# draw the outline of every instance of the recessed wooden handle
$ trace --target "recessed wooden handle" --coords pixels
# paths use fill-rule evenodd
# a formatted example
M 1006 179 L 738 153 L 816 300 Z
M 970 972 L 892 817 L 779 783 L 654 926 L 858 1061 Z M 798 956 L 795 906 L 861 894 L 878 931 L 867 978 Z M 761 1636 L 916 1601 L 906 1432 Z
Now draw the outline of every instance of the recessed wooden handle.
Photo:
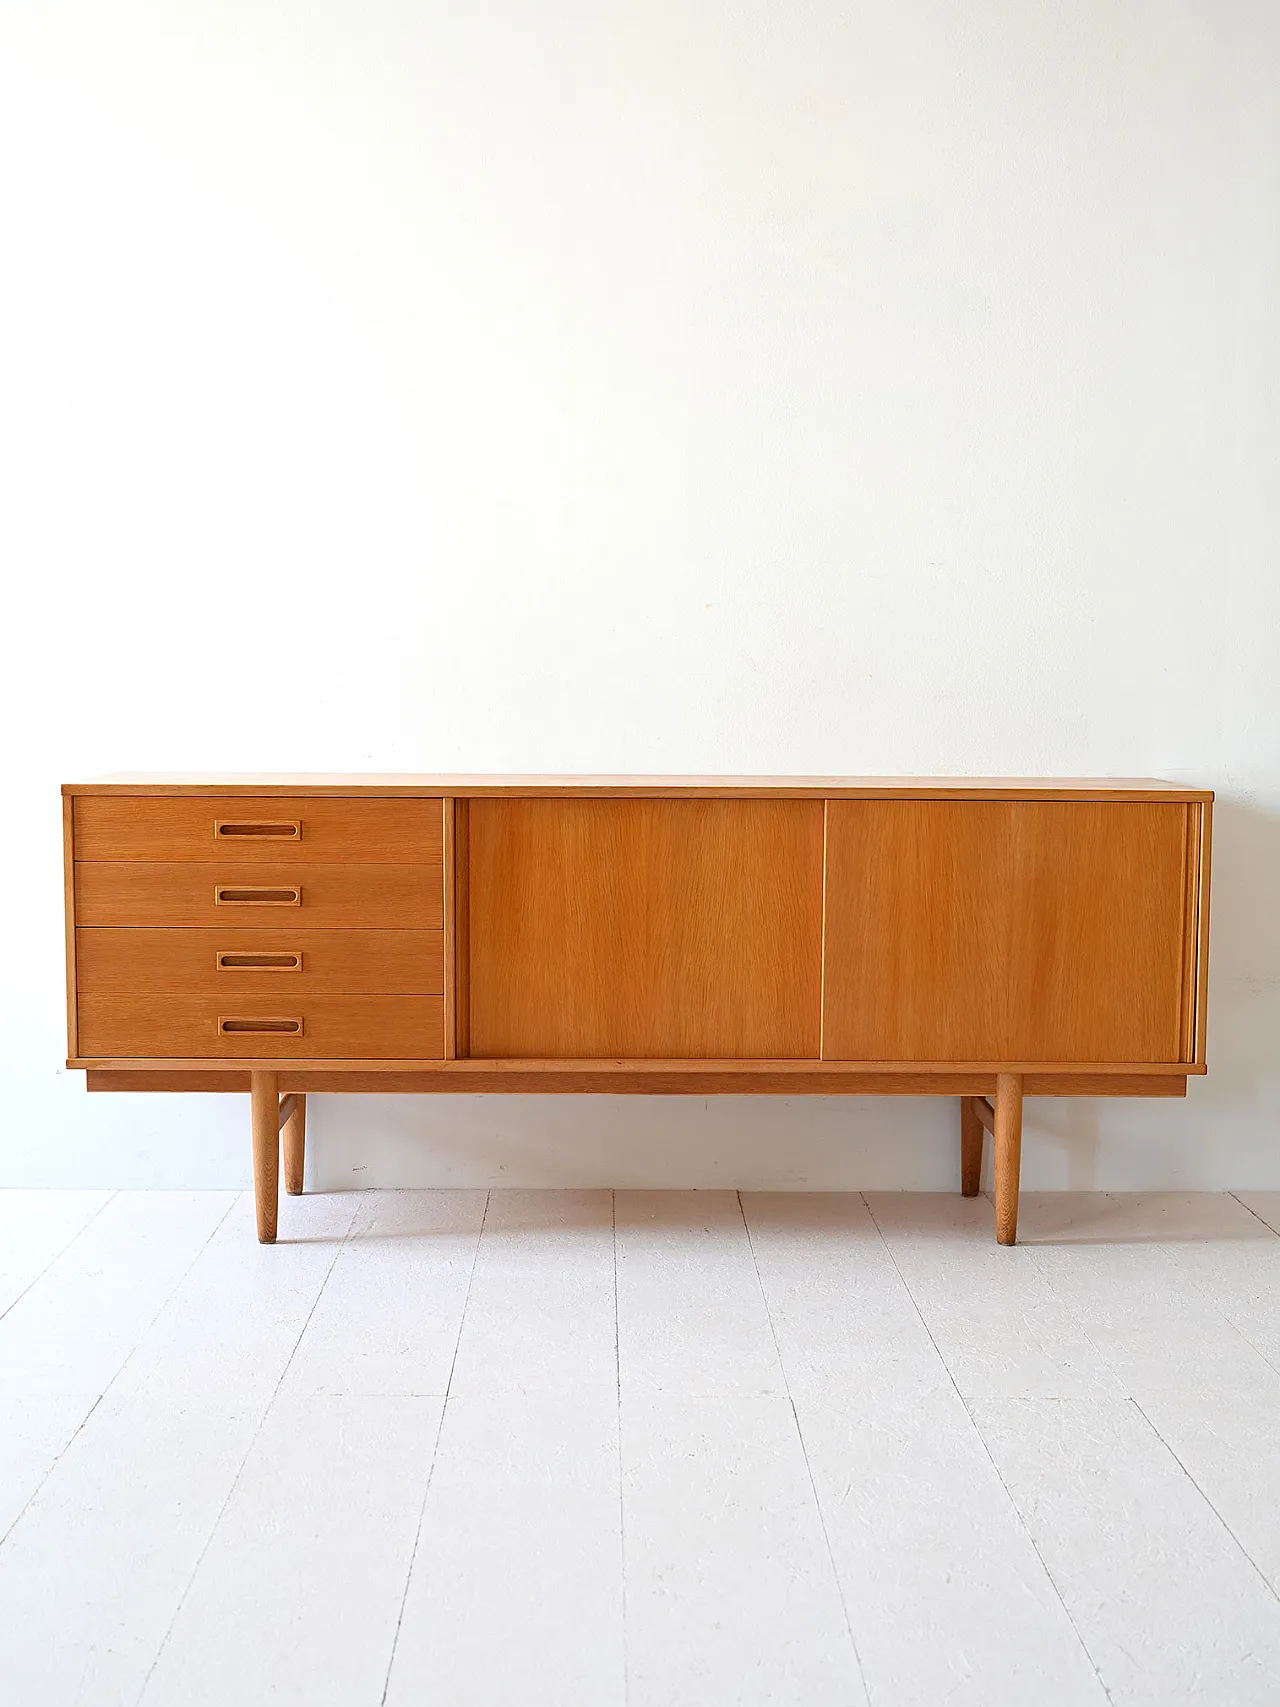
M 303 1021 L 301 1017 L 220 1017 L 218 1021 L 218 1031 L 222 1035 L 259 1034 L 263 1033 L 297 1035 L 303 1035 Z
M 230 886 L 218 885 L 215 889 L 215 905 L 287 905 L 298 906 L 302 903 L 300 886 Z
M 301 821 L 229 821 L 215 820 L 214 831 L 216 839 L 239 839 L 268 838 L 297 840 L 301 838 L 302 828 Z
M 230 951 L 218 951 L 216 957 L 217 970 L 250 970 L 301 971 L 303 966 L 303 951 L 265 952 L 261 953 Z

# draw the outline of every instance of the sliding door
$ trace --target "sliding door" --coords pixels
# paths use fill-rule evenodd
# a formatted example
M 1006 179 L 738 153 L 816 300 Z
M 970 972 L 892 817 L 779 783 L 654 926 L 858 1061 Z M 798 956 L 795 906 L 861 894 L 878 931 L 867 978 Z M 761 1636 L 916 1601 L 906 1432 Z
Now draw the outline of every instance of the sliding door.
M 477 799 L 467 804 L 466 903 L 459 952 L 466 956 L 470 1055 L 474 1057 L 789 1059 L 818 1057 L 821 996 L 823 806 L 820 801 L 749 799 L 565 799 Z
M 823 1056 L 834 1061 L 1174 1063 L 1184 1059 L 1194 981 L 1195 864 L 1200 807 L 1163 802 L 877 800 L 829 802 L 827 823 Z

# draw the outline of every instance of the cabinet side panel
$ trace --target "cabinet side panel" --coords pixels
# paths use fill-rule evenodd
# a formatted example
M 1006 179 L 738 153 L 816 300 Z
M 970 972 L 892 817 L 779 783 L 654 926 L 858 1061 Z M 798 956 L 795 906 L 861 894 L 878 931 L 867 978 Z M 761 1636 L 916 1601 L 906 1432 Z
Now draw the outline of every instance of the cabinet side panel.
M 1190 806 L 1187 813 L 1183 870 L 1184 898 L 1182 949 L 1182 993 L 1180 1019 L 1180 1059 L 1189 1064 L 1195 1060 L 1197 1003 L 1199 884 L 1202 826 L 1200 811 L 1197 806 Z
M 1206 801 L 1201 807 L 1201 835 L 1198 892 L 1196 1001 L 1196 1021 L 1194 1062 L 1202 1067 L 1206 1061 L 1207 1009 L 1208 988 L 1212 822 L 1212 804 Z
M 465 1059 L 471 1054 L 470 937 L 470 801 L 455 798 L 454 809 L 454 969 L 453 973 L 455 1050 L 457 1059 Z
M 469 877 L 471 1054 L 478 1057 L 816 1059 L 819 1051 L 823 810 L 822 801 L 734 800 L 506 800 L 470 801 Z
M 63 795 L 63 825 L 65 964 L 67 1019 L 67 1047 L 69 1060 L 78 1057 L 78 1017 L 75 897 L 74 796 Z
M 1178 1062 L 1182 1003 L 1187 806 L 1181 803 L 841 801 L 829 805 L 824 1050 L 826 1059 L 1089 1062 Z
M 456 862 L 454 838 L 454 799 L 446 796 L 442 801 L 443 817 L 443 947 L 445 1059 L 456 1057 Z

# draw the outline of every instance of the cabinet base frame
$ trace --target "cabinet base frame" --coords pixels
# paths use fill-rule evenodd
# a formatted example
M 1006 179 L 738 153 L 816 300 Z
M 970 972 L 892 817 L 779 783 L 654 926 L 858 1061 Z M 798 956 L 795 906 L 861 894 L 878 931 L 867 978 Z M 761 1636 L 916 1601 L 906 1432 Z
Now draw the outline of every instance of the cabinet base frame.
M 707 1064 L 621 1063 L 617 1065 L 552 1063 L 477 1063 L 462 1061 L 443 1067 L 375 1071 L 277 1063 L 261 1068 L 176 1067 L 172 1065 L 87 1067 L 88 1091 L 250 1093 L 256 1217 L 260 1243 L 276 1241 L 279 1173 L 282 1148 L 287 1193 L 303 1192 L 306 1098 L 309 1093 L 466 1093 L 541 1092 L 553 1094 L 886 1094 L 958 1096 L 960 1100 L 961 1188 L 965 1197 L 979 1194 L 984 1130 L 993 1133 L 997 1241 L 1004 1246 L 1016 1243 L 1019 1195 L 1023 1100 L 1025 1096 L 1186 1096 L 1187 1074 L 1145 1069 L 1115 1072 L 1018 1072 L 1005 1069 L 942 1070 L 814 1069 L 804 1063 Z

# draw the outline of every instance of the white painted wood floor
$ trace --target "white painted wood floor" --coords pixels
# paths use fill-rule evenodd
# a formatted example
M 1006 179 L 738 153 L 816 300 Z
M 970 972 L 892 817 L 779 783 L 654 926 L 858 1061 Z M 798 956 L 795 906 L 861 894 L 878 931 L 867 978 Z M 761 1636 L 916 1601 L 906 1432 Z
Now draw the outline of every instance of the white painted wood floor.
M 995 1247 L 990 1203 L 952 1197 L 454 1191 L 286 1198 L 278 1247 L 259 1249 L 245 1195 L 0 1192 L 0 1701 L 23 1707 L 100 1704 L 511 1707 L 701 1707 L 762 1703 L 815 1707 L 1135 1703 L 1226 1706 L 1280 1702 L 1280 1194 L 1025 1197 L 1019 1248 Z

